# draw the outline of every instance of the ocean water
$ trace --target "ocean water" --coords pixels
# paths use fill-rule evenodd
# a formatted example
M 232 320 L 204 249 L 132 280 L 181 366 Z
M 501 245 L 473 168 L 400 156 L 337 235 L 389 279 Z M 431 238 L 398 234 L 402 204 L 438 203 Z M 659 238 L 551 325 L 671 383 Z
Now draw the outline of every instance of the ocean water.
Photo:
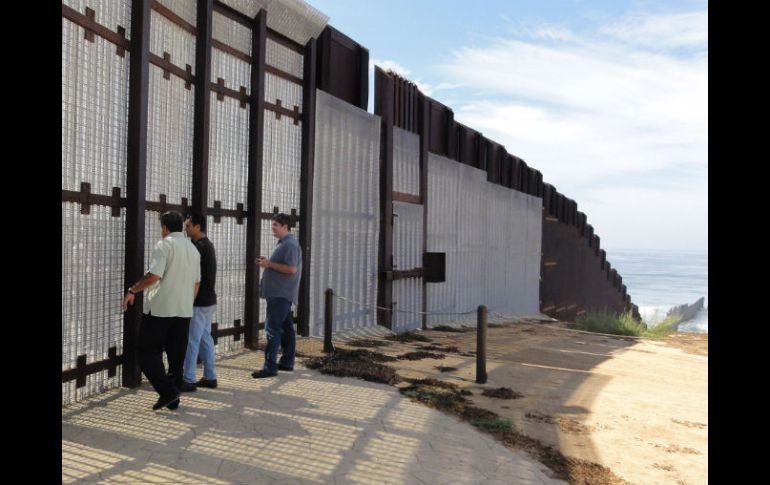
M 675 306 L 694 303 L 697 299 L 704 297 L 704 309 L 697 314 L 695 318 L 682 324 L 678 330 L 686 332 L 708 332 L 708 253 L 704 251 L 621 250 L 607 251 L 607 258 L 622 277 L 633 304 L 637 305 L 644 321 L 651 325 L 665 318 L 667 311 Z

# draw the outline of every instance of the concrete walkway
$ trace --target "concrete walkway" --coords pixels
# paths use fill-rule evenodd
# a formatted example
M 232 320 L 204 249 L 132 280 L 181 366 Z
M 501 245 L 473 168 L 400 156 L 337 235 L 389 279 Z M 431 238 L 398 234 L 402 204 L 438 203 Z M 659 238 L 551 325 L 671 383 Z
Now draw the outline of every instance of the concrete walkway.
M 219 387 L 184 394 L 178 410 L 151 411 L 158 396 L 146 382 L 138 390 L 115 389 L 62 409 L 62 483 L 245 484 L 540 484 L 565 483 L 551 478 L 549 470 L 523 453 L 511 451 L 490 437 L 453 417 L 403 398 L 394 387 L 357 380 L 337 378 L 298 368 L 292 373 L 281 373 L 278 378 L 255 380 L 249 375 L 261 362 L 261 353 L 245 351 L 217 361 Z

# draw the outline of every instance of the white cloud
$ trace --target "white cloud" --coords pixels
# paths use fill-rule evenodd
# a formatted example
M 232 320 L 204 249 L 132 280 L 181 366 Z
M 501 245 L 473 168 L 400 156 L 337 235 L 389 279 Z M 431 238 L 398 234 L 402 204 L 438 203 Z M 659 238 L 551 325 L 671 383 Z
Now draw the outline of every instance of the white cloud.
M 433 92 L 439 91 L 442 90 L 449 90 L 456 89 L 462 87 L 466 86 L 465 85 L 464 83 L 449 83 L 443 82 L 438 84 L 433 88 Z
M 547 24 L 539 24 L 541 25 L 527 26 L 517 29 L 523 34 L 533 38 L 552 41 L 576 41 L 577 39 L 573 32 L 566 26 Z
M 691 47 L 700 48 L 706 45 L 708 40 L 708 15 L 707 10 L 663 15 L 635 14 L 628 15 L 619 22 L 601 28 L 599 32 L 631 44 L 652 47 L 658 49 L 671 49 L 685 47 Z
M 516 38 L 496 39 L 486 46 L 465 48 L 454 52 L 451 59 L 438 67 L 444 81 L 478 88 L 478 94 L 471 93 L 453 106 L 457 120 L 482 132 L 544 173 L 544 179 L 586 208 L 599 234 L 625 243 L 642 240 L 652 235 L 663 239 L 645 247 L 690 247 L 696 239 L 706 246 L 708 98 L 706 11 L 672 15 L 633 15 L 591 33 L 577 34 L 562 26 L 537 25 Z M 667 52 L 676 47 L 690 47 L 690 54 Z
M 542 103 L 564 109 L 609 113 L 626 117 L 634 123 L 658 123 L 661 117 L 678 121 L 694 120 L 697 125 L 707 114 L 707 59 L 701 58 L 684 61 L 658 54 L 653 54 L 601 44 L 548 46 L 516 40 L 500 40 L 491 46 L 483 48 L 466 48 L 456 52 L 453 60 L 438 67 L 447 76 L 490 93 Z

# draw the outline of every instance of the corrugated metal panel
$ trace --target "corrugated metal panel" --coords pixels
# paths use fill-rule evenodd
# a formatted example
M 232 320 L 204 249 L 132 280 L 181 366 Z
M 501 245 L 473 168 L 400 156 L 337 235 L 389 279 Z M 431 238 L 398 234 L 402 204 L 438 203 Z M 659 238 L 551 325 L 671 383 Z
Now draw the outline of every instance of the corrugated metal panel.
M 447 313 L 472 311 L 483 303 L 493 314 L 516 315 L 537 313 L 539 308 L 539 274 L 541 235 L 541 199 L 487 182 L 484 172 L 448 159 L 431 154 L 429 160 L 428 201 L 428 252 L 446 252 L 446 283 L 427 283 L 427 311 Z M 446 322 L 475 322 L 475 315 L 466 316 L 432 315 L 428 319 L 430 325 Z
M 268 13 L 267 26 L 285 35 L 295 41 L 303 45 L 311 38 L 317 38 L 329 20 L 329 17 L 302 0 L 223 0 L 222 2 L 251 17 L 255 17 L 260 9 L 265 9 Z
M 120 187 L 125 195 L 126 185 L 126 152 L 129 62 L 129 53 L 124 57 L 116 56 L 114 45 L 98 36 L 94 36 L 94 42 L 84 41 L 84 29 L 63 18 L 62 23 L 62 189 L 79 191 L 81 182 L 90 182 L 92 193 L 110 194 L 112 187 Z
M 263 3 L 268 13 L 267 26 L 283 34 L 302 45 L 312 38 L 317 38 L 329 21 L 329 17 L 302 0 L 256 0 L 257 3 Z
M 508 209 L 510 189 L 491 183 L 486 183 L 487 215 L 486 234 L 485 238 L 487 245 L 485 259 L 485 267 L 486 299 L 485 303 L 491 312 L 505 313 L 514 295 L 506 283 L 506 274 L 509 270 L 509 254 L 507 230 L 509 224 Z
M 266 64 L 276 68 L 300 78 L 304 78 L 303 69 L 304 71 L 303 55 L 270 39 L 267 39 L 266 48 Z
M 299 215 L 300 197 L 301 144 L 302 130 L 301 122 L 295 125 L 292 118 L 283 115 L 279 120 L 274 112 L 265 110 L 264 117 L 263 181 L 262 196 L 262 211 L 271 213 L 276 206 L 280 212 L 290 214 L 293 208 Z M 301 113 L 302 101 L 302 87 L 266 72 L 265 100 L 273 104 L 277 104 L 277 99 L 281 99 L 281 105 L 291 110 L 297 104 Z M 298 77 L 302 77 L 302 56 L 269 40 L 266 47 L 266 60 L 273 65 L 292 66 L 298 62 L 300 71 Z M 277 241 L 271 232 L 271 221 L 264 219 L 261 223 L 261 255 L 269 257 L 277 245 Z M 266 304 L 263 299 L 260 305 L 259 321 L 264 322 L 266 318 Z M 292 228 L 294 234 L 299 235 L 299 226 Z
M 408 270 L 422 267 L 422 253 L 423 237 L 422 233 L 423 217 L 423 206 L 414 204 L 399 202 L 393 202 L 394 223 L 393 236 L 393 247 L 394 263 L 397 270 Z
M 457 292 L 456 296 L 458 312 L 472 311 L 485 301 L 486 260 L 485 256 L 487 243 L 487 226 L 486 222 L 487 210 L 485 197 L 486 193 L 486 172 L 467 165 L 459 164 L 457 201 L 457 251 L 456 255 L 459 279 L 456 283 Z
M 379 190 L 380 118 L 357 108 L 319 90 L 317 94 L 315 159 L 312 232 L 312 249 L 310 280 L 310 330 L 312 335 L 322 335 L 324 292 L 330 286 L 338 294 L 363 303 L 371 308 L 336 300 L 335 305 L 334 330 L 376 325 L 375 307 L 377 291 L 377 253 L 379 233 Z
M 130 39 L 131 7 L 131 0 L 62 0 L 62 4 L 69 6 L 78 12 L 84 14 L 87 7 L 93 9 L 95 14 L 95 21 L 113 31 L 117 32 L 117 27 L 122 25 L 126 30 L 126 37 Z M 63 24 L 70 21 L 64 20 Z M 80 38 L 83 38 L 81 34 Z
M 393 202 L 394 221 L 393 238 L 393 251 L 395 270 L 407 270 L 422 267 L 423 223 L 423 206 L 409 203 Z M 422 312 L 422 278 L 410 278 L 393 282 L 393 293 L 394 309 L 413 312 Z M 421 327 L 422 319 L 421 315 L 399 312 L 395 312 L 393 316 L 393 330 L 398 332 L 405 331 Z
M 192 0 L 156 0 L 161 4 L 168 8 L 186 21 L 194 26 L 196 25 L 197 11 L 197 2 Z
M 393 157 L 394 171 L 393 190 L 399 192 L 416 195 L 420 196 L 420 176 L 419 153 L 419 136 L 415 134 L 394 126 L 393 132 L 394 138 L 394 153 Z
M 223 3 L 243 13 L 249 17 L 254 18 L 257 14 L 260 9 L 264 8 L 264 2 L 258 2 L 255 0 L 222 0 L 222 4 Z
M 212 100 L 210 112 L 210 144 L 208 194 L 209 206 L 213 206 L 215 200 L 220 200 L 224 208 L 235 209 L 238 203 L 242 203 L 248 211 L 247 198 L 248 143 L 249 111 L 240 107 L 240 101 L 227 97 L 222 101 Z
M 250 94 L 250 86 L 251 64 L 213 47 L 211 54 L 211 82 L 216 83 L 219 77 L 224 79 L 224 85 L 228 88 L 239 91 L 242 86 L 246 88 L 246 94 Z M 215 92 L 211 95 L 212 102 L 217 101 Z M 232 99 L 226 95 L 224 99 Z M 248 110 L 248 103 L 244 109 Z
M 75 368 L 77 356 L 86 354 L 88 363 L 107 359 L 109 347 L 116 347 L 119 355 L 123 350 L 123 315 L 120 308 L 123 295 L 125 240 L 125 210 L 121 211 L 121 217 L 112 217 L 110 207 L 92 206 L 90 215 L 81 215 L 80 204 L 62 202 L 62 370 Z M 120 369 L 115 377 L 107 378 L 107 371 L 89 376 L 85 387 L 75 390 L 74 382 L 62 386 L 62 404 L 70 403 L 106 389 L 120 385 Z
M 110 195 L 112 187 L 119 187 L 125 196 L 126 184 L 126 152 L 129 58 L 128 51 L 123 58 L 115 54 L 115 46 L 96 35 L 92 43 L 84 40 L 84 29 L 62 18 L 62 189 L 79 191 L 81 182 L 91 183 L 91 193 Z M 80 204 L 62 202 L 62 370 L 75 368 L 77 356 L 85 354 L 88 363 L 107 359 L 109 347 L 116 347 L 119 355 L 123 349 L 123 316 L 120 309 L 123 293 L 125 246 L 125 209 L 119 217 L 112 217 L 112 208 L 92 205 L 88 215 L 81 214 Z M 109 2 L 87 0 L 62 2 L 83 14 L 87 6 L 94 10 L 96 22 L 115 32 L 120 25 L 130 31 L 130 1 Z M 121 371 L 119 367 L 116 376 L 109 378 L 107 370 L 87 376 L 85 387 L 77 389 L 74 380 L 62 385 L 62 405 L 77 401 L 99 392 L 121 384 Z
M 290 213 L 290 209 L 295 209 L 299 212 L 300 177 L 301 159 L 301 124 L 295 125 L 290 117 L 283 116 L 278 120 L 273 112 L 265 110 L 264 132 L 262 211 L 271 212 L 277 206 L 281 212 Z
M 184 69 L 187 63 L 193 68 L 195 73 L 195 36 L 185 30 L 165 17 L 151 9 L 150 36 L 150 52 L 158 56 L 163 57 L 163 52 L 168 52 L 172 63 L 177 66 Z M 196 22 L 192 22 L 194 26 Z
M 393 284 L 393 294 L 394 310 L 398 310 L 393 313 L 393 331 L 399 333 L 421 328 L 422 324 L 422 316 L 418 312 L 422 312 L 422 279 L 418 278 L 410 278 L 394 281 Z M 404 313 L 406 311 L 411 313 Z
M 184 81 L 173 76 L 168 80 L 164 79 L 162 70 L 151 65 L 150 70 L 148 137 L 146 193 L 147 200 L 158 201 L 161 193 L 166 194 L 168 203 L 180 204 L 182 196 L 191 200 L 193 131 L 193 109 L 194 105 L 193 90 L 185 90 Z
M 427 283 L 427 308 L 429 312 L 436 312 L 447 313 L 456 311 L 457 280 L 459 280 L 457 262 L 457 193 L 459 164 L 452 160 L 430 153 L 429 157 L 428 180 L 428 233 L 427 248 L 429 252 L 441 252 L 446 253 L 446 281 L 442 283 Z M 441 315 L 430 315 L 428 319 L 429 326 L 452 321 L 453 317 Z
M 526 261 L 525 255 L 526 247 L 526 229 L 523 193 L 512 190 L 507 195 L 509 210 L 505 222 L 505 226 L 508 242 L 506 246 L 508 257 L 505 276 L 506 285 L 511 291 L 511 300 L 505 314 L 515 313 L 516 309 L 521 307 L 525 284 L 525 274 L 524 270 Z
M 521 313 L 530 314 L 534 314 L 539 313 L 539 288 L 541 260 L 542 230 L 542 199 L 534 196 L 527 196 L 526 212 L 527 228 L 527 259 L 526 272 L 525 303 Z
M 265 79 L 265 101 L 276 105 L 280 99 L 280 105 L 285 108 L 292 111 L 296 108 L 301 114 L 302 110 L 302 87 L 298 84 L 276 76 L 266 72 Z M 273 117 L 276 115 L 271 113 Z
M 217 307 L 212 321 L 218 323 L 218 329 L 232 328 L 236 319 L 244 323 L 246 264 L 246 223 L 240 224 L 233 218 L 222 218 L 220 223 L 215 223 L 210 215 L 207 219 L 207 235 L 214 246 L 217 259 L 217 271 L 215 287 L 217 295 Z M 217 345 L 217 353 L 225 353 L 243 348 L 243 338 L 239 341 L 234 341 L 232 335 L 218 339 Z
M 247 27 L 216 12 L 213 12 L 212 21 L 212 38 L 221 42 L 246 54 L 251 55 L 252 31 Z

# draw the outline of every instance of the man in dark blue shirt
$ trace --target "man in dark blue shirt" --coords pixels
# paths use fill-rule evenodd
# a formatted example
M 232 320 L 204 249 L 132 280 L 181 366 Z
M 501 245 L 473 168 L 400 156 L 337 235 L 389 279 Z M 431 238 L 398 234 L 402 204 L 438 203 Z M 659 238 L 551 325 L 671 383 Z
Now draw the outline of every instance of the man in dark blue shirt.
M 252 373 L 252 377 L 259 378 L 276 376 L 279 370 L 292 371 L 294 367 L 296 335 L 290 306 L 297 303 L 302 266 L 302 255 L 300 246 L 294 235 L 290 233 L 289 225 L 291 220 L 288 215 L 281 213 L 273 216 L 271 227 L 273 236 L 279 239 L 278 244 L 269 259 L 259 256 L 255 262 L 264 270 L 260 286 L 260 296 L 267 301 L 265 332 L 267 336 L 267 343 L 265 351 L 265 362 L 263 368 Z M 283 351 L 280 361 L 276 361 L 279 344 Z

